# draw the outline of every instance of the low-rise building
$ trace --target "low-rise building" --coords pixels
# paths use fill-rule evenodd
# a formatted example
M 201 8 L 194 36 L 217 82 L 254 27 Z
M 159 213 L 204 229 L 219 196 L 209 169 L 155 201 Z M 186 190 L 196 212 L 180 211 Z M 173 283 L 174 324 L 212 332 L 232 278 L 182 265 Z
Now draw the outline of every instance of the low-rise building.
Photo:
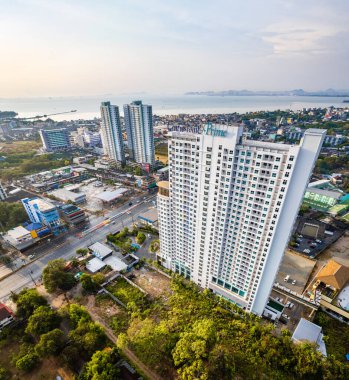
M 86 201 L 86 194 L 80 193 L 76 193 L 72 191 L 63 188 L 61 189 L 54 190 L 49 193 L 49 194 L 61 201 L 66 202 L 71 202 L 75 204 L 79 204 L 87 202 Z
M 25 249 L 35 244 L 35 240 L 32 235 L 31 232 L 22 226 L 19 226 L 9 230 L 5 236 L 4 234 L 4 239 L 13 246 L 20 251 Z
M 88 216 L 85 212 L 85 211 L 74 205 L 65 205 L 60 207 L 60 213 L 64 221 L 71 226 L 75 226 L 82 223 L 86 222 L 88 218 Z
M 301 318 L 292 336 L 292 340 L 296 343 L 315 343 L 317 346 L 317 350 L 327 357 L 326 345 L 323 339 L 322 327 L 315 324 L 303 318 Z

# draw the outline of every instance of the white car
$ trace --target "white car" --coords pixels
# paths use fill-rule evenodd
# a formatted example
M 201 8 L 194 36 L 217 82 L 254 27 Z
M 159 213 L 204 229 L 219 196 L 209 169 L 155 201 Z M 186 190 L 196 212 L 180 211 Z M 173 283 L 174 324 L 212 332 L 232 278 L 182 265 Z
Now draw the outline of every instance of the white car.
M 292 285 L 296 285 L 296 280 L 293 280 L 292 283 Z
M 35 257 L 35 255 L 32 254 L 27 257 L 31 260 L 33 260 Z

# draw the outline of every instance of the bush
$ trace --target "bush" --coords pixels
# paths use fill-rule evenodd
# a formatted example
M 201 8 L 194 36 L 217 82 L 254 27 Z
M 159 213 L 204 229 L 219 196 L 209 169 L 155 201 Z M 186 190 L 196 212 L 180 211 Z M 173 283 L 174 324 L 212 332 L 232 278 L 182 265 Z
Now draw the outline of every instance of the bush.
M 0 366 L 0 380 L 7 380 L 9 377 L 10 376 L 8 372 L 4 367 Z
M 16 368 L 25 372 L 29 372 L 37 366 L 39 362 L 39 357 L 36 353 L 32 352 L 26 354 L 17 360 L 15 364 Z

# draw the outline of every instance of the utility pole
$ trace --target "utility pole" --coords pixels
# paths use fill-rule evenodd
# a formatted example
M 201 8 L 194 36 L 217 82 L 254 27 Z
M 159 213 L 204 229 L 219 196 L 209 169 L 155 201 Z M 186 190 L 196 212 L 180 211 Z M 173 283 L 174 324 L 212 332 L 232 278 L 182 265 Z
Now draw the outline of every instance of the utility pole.
M 37 285 L 33 277 L 32 276 L 32 271 L 30 270 L 28 270 L 28 273 L 35 286 L 37 286 Z

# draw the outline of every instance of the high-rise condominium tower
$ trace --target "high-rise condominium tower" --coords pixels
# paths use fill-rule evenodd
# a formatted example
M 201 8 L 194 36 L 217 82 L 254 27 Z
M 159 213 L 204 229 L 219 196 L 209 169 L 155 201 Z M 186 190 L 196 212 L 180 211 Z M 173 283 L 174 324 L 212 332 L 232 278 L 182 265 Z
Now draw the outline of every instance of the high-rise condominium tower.
M 139 163 L 146 163 L 153 165 L 155 161 L 154 139 L 152 115 L 152 106 L 148 105 L 144 105 L 141 101 L 135 101 L 130 104 L 124 105 L 124 113 L 127 136 L 130 158 Z
M 102 102 L 100 109 L 101 109 L 101 136 L 104 153 L 110 158 L 123 164 L 125 163 L 125 156 L 124 149 L 121 126 L 119 113 L 119 109 L 116 105 L 111 105 L 110 102 Z
M 158 260 L 165 266 L 191 279 L 203 288 L 207 288 L 258 315 L 262 314 L 266 304 L 308 181 L 322 144 L 326 131 L 316 129 L 308 129 L 299 145 L 291 145 L 242 140 L 243 129 L 239 126 L 218 126 L 206 125 L 203 134 L 183 132 L 172 132 L 172 137 L 169 143 L 169 182 L 159 182 L 158 204 L 161 248 Z

